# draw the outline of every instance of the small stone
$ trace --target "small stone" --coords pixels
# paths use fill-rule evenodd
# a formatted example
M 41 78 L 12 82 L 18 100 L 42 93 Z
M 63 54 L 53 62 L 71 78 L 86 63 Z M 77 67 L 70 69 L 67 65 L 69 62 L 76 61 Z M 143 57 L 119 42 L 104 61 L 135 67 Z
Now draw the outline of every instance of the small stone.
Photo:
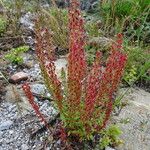
M 0 139 L 0 146 L 2 142 L 3 144 L 4 139 L 2 139 L 4 138 Z
M 115 150 L 115 149 L 110 147 L 106 147 L 105 150 Z
M 28 79 L 28 74 L 23 72 L 19 72 L 15 74 L 10 77 L 9 82 L 14 83 L 19 83 L 20 81 L 24 81 Z
M 44 84 L 40 84 L 36 83 L 38 84 L 29 85 L 31 86 L 31 91 L 34 93 L 44 95 L 46 92 L 46 88 Z
M 58 146 L 59 145 L 61 144 L 61 140 L 59 139 L 57 142 Z
M 22 144 L 21 146 L 21 150 L 28 150 L 29 148 L 27 144 Z
M 51 97 L 51 94 L 49 93 L 46 94 L 47 97 Z
M 10 134 L 12 135 L 14 132 L 13 130 L 10 130 L 9 133 Z
M 113 40 L 105 37 L 94 37 L 90 39 L 89 38 L 88 45 L 96 47 L 102 49 L 108 49 L 109 50 L 113 42 Z
M 46 149 L 44 150 L 51 150 L 50 147 L 46 147 Z
M 13 121 L 9 120 L 8 121 L 2 122 L 0 125 L 0 131 L 6 130 L 10 128 L 11 125 L 12 127 Z
M 4 132 L 0 131 L 0 137 L 2 137 L 3 133 Z

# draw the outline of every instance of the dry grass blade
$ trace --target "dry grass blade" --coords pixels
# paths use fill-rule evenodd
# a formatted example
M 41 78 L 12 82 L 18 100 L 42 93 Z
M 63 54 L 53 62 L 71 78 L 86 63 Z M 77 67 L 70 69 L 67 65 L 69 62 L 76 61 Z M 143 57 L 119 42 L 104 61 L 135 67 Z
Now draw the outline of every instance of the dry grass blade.
M 58 46 L 63 49 L 68 49 L 68 27 L 67 29 L 68 22 L 67 15 L 68 15 L 66 11 L 65 13 L 65 10 L 57 8 L 58 7 L 54 7 L 53 9 L 52 7 L 50 11 L 46 10 L 43 9 L 42 11 L 43 17 L 44 15 L 43 19 L 43 23 L 46 27 L 52 31 L 53 35 L 53 39 L 54 43 L 52 43 L 56 46 Z M 42 25 L 42 22 L 41 23 Z

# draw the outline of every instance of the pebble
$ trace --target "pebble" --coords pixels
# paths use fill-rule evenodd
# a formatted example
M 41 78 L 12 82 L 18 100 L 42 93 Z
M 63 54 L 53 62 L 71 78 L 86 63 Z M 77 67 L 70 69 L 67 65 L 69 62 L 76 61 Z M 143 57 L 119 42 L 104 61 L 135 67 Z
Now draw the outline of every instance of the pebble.
M 28 150 L 29 148 L 27 144 L 23 144 L 22 146 L 21 144 L 21 150 Z
M 0 124 L 0 131 L 7 130 L 8 129 L 13 125 L 13 121 L 9 120 L 7 121 L 5 121 Z
M 31 91 L 34 93 L 44 95 L 46 91 L 46 88 L 44 84 L 40 84 L 36 83 L 38 84 L 29 85 L 31 86 Z
M 36 116 L 34 111 L 29 111 L 26 113 L 20 113 L 20 115 L 18 115 L 19 111 L 16 105 L 6 101 L 5 101 L 1 103 L 0 107 L 1 111 L 0 116 L 0 150 L 7 150 L 11 149 L 18 150 L 16 149 L 23 150 L 28 150 L 32 149 L 33 150 L 37 150 L 39 146 L 41 146 L 43 143 L 43 137 L 48 137 L 49 135 L 45 132 L 41 133 L 43 134 L 38 136 L 33 140 L 31 140 L 30 137 L 31 132 L 30 131 L 38 129 L 43 124 L 38 120 L 40 119 Z M 42 101 L 35 100 L 39 103 L 40 108 L 42 108 L 42 112 L 46 119 L 52 117 L 52 118 L 58 113 L 52 114 L 54 108 L 52 107 L 50 102 L 46 100 L 47 101 L 40 102 Z M 13 124 L 13 128 L 11 127 Z M 11 116 L 8 115 L 11 114 Z
M 24 72 L 19 72 L 15 74 L 10 77 L 9 82 L 12 83 L 19 83 L 20 81 L 24 81 L 28 79 L 28 74 Z
M 110 147 L 106 147 L 105 150 L 117 150 L 115 149 Z
M 11 130 L 10 129 L 9 134 L 13 134 L 14 132 L 15 131 Z
M 3 133 L 4 132 L 0 131 L 0 137 L 2 137 Z

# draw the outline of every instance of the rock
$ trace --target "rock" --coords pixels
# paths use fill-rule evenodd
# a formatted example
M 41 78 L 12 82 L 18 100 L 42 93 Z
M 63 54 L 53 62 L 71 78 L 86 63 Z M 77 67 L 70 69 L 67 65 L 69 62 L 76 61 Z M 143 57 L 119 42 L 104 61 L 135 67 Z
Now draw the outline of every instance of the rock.
M 46 147 L 46 149 L 44 150 L 51 150 L 51 148 L 50 147 Z
M 24 81 L 28 79 L 28 74 L 23 72 L 19 72 L 15 74 L 10 77 L 9 82 L 12 83 L 19 83 L 20 81 Z
M 32 23 L 33 15 L 29 12 L 27 13 L 22 17 L 21 16 L 20 22 L 21 24 L 31 30 L 33 30 L 34 26 L 33 21 Z
M 46 88 L 44 84 L 40 84 L 36 83 L 37 84 L 30 85 L 31 89 L 32 92 L 38 94 L 45 95 L 46 91 Z
M 88 41 L 88 45 L 103 49 L 110 49 L 111 46 L 113 42 L 113 40 L 105 37 L 94 37 Z
M 120 138 L 120 139 L 125 143 L 117 147 L 117 149 L 122 150 L 149 150 L 150 148 L 150 93 L 138 88 L 131 89 L 129 93 L 128 92 L 122 100 L 123 101 L 127 104 L 122 110 L 119 115 L 120 116 L 116 116 L 112 117 L 116 120 L 117 125 L 121 128 L 123 134 L 122 134 Z M 121 89 L 124 91 L 127 89 Z
M 23 112 L 30 111 L 31 109 L 31 105 L 30 105 L 28 100 L 27 97 L 26 97 L 24 92 L 20 86 L 12 85 L 8 85 L 6 88 L 7 92 L 6 93 L 5 99 L 7 99 L 5 100 L 11 103 L 8 108 L 9 112 L 12 112 L 7 115 L 12 115 L 14 117 L 13 111 L 14 112 L 15 110 L 15 106 L 17 105 L 18 107 L 22 109 Z M 13 104 L 15 104 L 15 105 L 11 105 Z
M 81 0 L 81 9 L 86 11 L 89 12 L 93 12 L 94 11 L 96 7 L 98 7 L 99 2 L 100 4 L 99 0 Z
M 61 76 L 61 70 L 63 67 L 65 71 L 67 66 L 67 62 L 66 58 L 61 58 L 55 61 L 56 70 L 56 73 L 59 79 Z
M 5 97 L 6 101 L 10 102 L 14 104 L 15 103 L 21 102 L 21 98 L 23 93 L 23 91 L 20 92 L 20 90 L 17 86 L 13 85 L 11 85 L 11 84 L 7 86 L 6 89 L 7 90 L 6 95 Z M 9 112 L 13 112 L 11 111 L 13 110 L 15 106 L 13 105 L 12 105 L 8 107 Z
M 93 12 L 95 9 L 96 8 L 99 6 L 99 0 L 81 0 L 81 4 L 80 2 L 81 6 L 80 5 L 81 9 L 89 12 Z M 56 0 L 56 3 L 59 8 L 64 8 L 69 6 L 69 1 L 71 0 L 64 0 L 66 1 L 62 0 Z M 47 0 L 48 4 L 51 5 L 51 4 L 50 0 Z
M 7 130 L 8 129 L 13 125 L 13 121 L 9 120 L 7 121 L 5 121 L 0 124 L 0 131 Z
M 45 143 L 45 137 L 47 140 L 49 136 L 49 132 L 44 132 L 40 135 L 31 140 L 31 134 L 32 132 L 40 127 L 41 127 L 41 122 L 40 122 L 38 117 L 35 117 L 35 113 L 33 110 L 28 112 L 27 114 L 24 114 L 18 110 L 16 106 L 15 105 L 15 109 L 14 106 L 12 108 L 12 104 L 5 101 L 2 101 L 0 105 L 0 125 L 7 121 L 4 120 L 10 120 L 13 122 L 12 126 L 10 126 L 8 130 L 0 130 L 0 150 L 36 150 L 40 149 L 39 145 L 43 145 L 44 141 Z M 46 109 L 49 117 L 54 117 L 50 115 L 50 108 L 51 104 L 50 102 Z M 43 141 L 41 141 L 40 142 L 39 137 L 43 136 Z M 9 114 L 12 114 L 12 117 L 9 117 Z M 50 145 L 47 147 L 51 147 L 51 144 L 47 144 Z M 43 104 L 43 102 L 40 103 Z M 44 114 L 43 114 L 44 116 L 46 115 Z

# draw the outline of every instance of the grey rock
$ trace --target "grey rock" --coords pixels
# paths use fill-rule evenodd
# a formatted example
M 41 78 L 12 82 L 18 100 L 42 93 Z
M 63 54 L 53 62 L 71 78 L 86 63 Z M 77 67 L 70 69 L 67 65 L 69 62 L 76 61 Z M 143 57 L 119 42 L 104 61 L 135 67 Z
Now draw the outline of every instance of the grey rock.
M 8 110 L 9 112 L 16 111 L 15 109 L 16 109 L 15 105 L 9 105 Z M 8 86 L 7 89 L 8 90 L 9 90 Z M 12 95 L 12 94 L 11 93 L 11 95 Z
M 13 121 L 9 120 L 7 121 L 5 121 L 0 124 L 0 131 L 7 130 L 8 129 L 13 125 Z
M 57 142 L 58 146 L 59 145 L 61 144 L 61 140 L 59 139 Z
M 24 110 L 25 112 L 32 109 L 31 108 L 31 107 L 27 98 L 28 97 L 26 97 L 24 92 L 20 86 L 12 85 L 8 85 L 6 88 L 7 90 L 5 98 L 9 103 L 6 103 L 4 104 L 9 106 L 5 108 L 9 111 L 5 112 L 8 113 L 7 116 L 7 117 L 15 119 L 13 118 L 17 117 L 16 110 L 19 108 L 21 108 L 23 112 Z M 17 105 L 18 107 L 15 106 Z
M 44 150 L 51 150 L 51 148 L 50 147 L 46 147 L 46 149 Z
M 94 10 L 94 8 L 96 8 L 98 6 L 99 0 L 81 0 L 81 9 L 86 11 L 90 11 L 90 12 Z
M 32 21 L 33 15 L 29 12 L 27 13 L 22 17 L 21 16 L 20 22 L 22 25 L 30 29 L 31 30 L 33 30 L 34 26 L 34 23 Z
M 116 120 L 117 124 L 121 129 L 123 134 L 120 137 L 124 142 L 125 143 L 117 147 L 117 149 L 122 150 L 149 150 L 150 146 L 150 103 L 150 93 L 144 91 L 144 90 L 137 88 L 135 89 L 131 89 L 129 93 L 121 100 L 128 104 L 122 109 L 122 110 L 119 115 L 120 116 L 114 116 L 113 118 Z M 127 89 L 122 89 L 122 91 L 125 91 Z
M 105 37 L 94 37 L 88 41 L 88 45 L 103 49 L 106 48 L 104 49 L 108 49 L 112 46 L 113 40 Z
M 81 0 L 81 4 L 80 2 L 81 6 L 81 9 L 86 11 L 90 11 L 94 10 L 94 8 L 98 6 L 99 0 Z M 56 0 L 56 4 L 59 5 L 57 6 L 63 8 L 69 6 L 69 1 L 71 0 L 65 0 L 67 1 L 61 0 Z M 49 5 L 50 4 L 50 0 L 46 0 L 49 1 Z
M 46 88 L 44 84 L 39 84 L 37 83 L 29 86 L 31 86 L 31 91 L 34 93 L 38 94 L 45 95 L 46 91 Z

